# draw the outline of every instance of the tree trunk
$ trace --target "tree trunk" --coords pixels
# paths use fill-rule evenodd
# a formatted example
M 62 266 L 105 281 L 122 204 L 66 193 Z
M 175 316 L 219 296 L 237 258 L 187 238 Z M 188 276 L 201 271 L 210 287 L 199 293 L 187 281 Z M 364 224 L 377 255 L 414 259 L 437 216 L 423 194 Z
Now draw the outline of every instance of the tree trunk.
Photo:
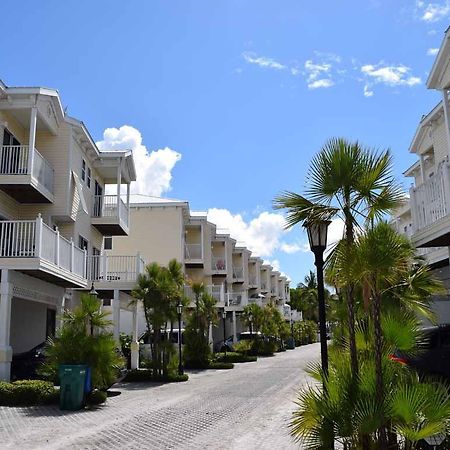
M 384 403 L 383 375 L 382 370 L 382 356 L 383 342 L 381 324 L 381 298 L 378 292 L 373 295 L 372 307 L 373 313 L 374 335 L 375 340 L 374 344 L 376 384 L 376 392 L 377 402 L 380 406 L 381 410 L 380 415 L 381 415 L 380 419 L 383 419 Z M 387 444 L 386 431 L 383 423 L 378 430 L 378 445 L 381 450 L 387 449 Z

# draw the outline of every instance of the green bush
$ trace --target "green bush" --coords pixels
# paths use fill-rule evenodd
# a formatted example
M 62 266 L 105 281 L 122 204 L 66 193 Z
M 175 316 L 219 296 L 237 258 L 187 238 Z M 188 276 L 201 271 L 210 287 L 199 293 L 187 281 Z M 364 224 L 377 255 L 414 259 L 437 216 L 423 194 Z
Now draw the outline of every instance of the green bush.
M 87 404 L 92 406 L 97 405 L 99 405 L 103 403 L 107 400 L 107 393 L 108 392 L 95 389 L 88 394 L 86 398 L 86 402 Z
M 166 376 L 153 376 L 152 370 L 148 369 L 136 369 L 129 372 L 128 373 L 123 381 L 124 382 L 181 382 L 188 381 L 188 375 L 186 374 L 180 375 L 176 373 L 170 373 Z
M 12 383 L 4 382 L 0 382 L 0 406 L 26 406 L 46 404 L 57 403 L 59 398 L 59 392 L 51 382 L 39 380 L 20 380 Z
M 295 344 L 296 346 L 300 345 L 304 345 L 316 342 L 317 336 L 317 324 L 312 321 L 304 321 L 300 322 L 296 322 L 294 325 L 294 332 Z
M 208 369 L 214 369 L 218 370 L 227 369 L 232 369 L 234 368 L 234 364 L 230 362 L 211 362 L 208 367 Z
M 234 350 L 239 353 L 249 356 L 270 356 L 274 354 L 277 350 L 278 346 L 277 342 L 273 341 L 269 341 L 264 339 L 255 339 L 253 340 L 247 340 L 241 341 L 234 345 Z
M 249 355 L 250 352 L 252 347 L 252 341 L 250 340 L 243 340 L 233 345 L 234 351 L 241 354 L 245 355 Z
M 235 352 L 227 352 L 226 354 L 224 353 L 216 353 L 214 356 L 215 361 L 218 362 L 225 362 L 238 363 L 253 362 L 257 361 L 257 357 Z

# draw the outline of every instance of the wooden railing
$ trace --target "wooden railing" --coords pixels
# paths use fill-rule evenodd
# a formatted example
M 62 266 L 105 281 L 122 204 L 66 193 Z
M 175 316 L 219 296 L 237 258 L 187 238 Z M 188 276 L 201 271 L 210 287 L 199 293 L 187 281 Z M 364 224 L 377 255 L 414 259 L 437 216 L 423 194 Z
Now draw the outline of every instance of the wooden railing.
M 40 216 L 35 220 L 7 221 L 0 221 L 0 258 L 40 258 L 81 277 L 86 278 L 86 256 L 85 252 L 74 245 L 73 241 L 69 241 L 59 234 L 58 229 L 54 230 L 44 223 Z
M 54 189 L 54 170 L 46 159 L 35 149 L 30 152 L 29 145 L 5 145 L 0 147 L 0 175 L 30 175 L 40 184 L 46 188 L 49 192 L 53 193 Z

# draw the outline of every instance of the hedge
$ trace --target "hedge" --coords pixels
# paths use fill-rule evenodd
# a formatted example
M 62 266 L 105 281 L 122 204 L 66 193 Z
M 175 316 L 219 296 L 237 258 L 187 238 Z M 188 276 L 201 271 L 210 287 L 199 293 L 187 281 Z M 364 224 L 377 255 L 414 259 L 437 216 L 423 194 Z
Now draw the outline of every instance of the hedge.
M 220 362 L 243 363 L 249 362 L 253 362 L 257 361 L 257 357 L 243 354 L 235 352 L 227 352 L 226 354 L 224 353 L 217 353 L 214 355 L 215 361 Z
M 0 382 L 0 406 L 28 406 L 37 405 L 58 403 L 59 397 L 59 390 L 56 390 L 52 382 L 37 380 L 20 380 L 12 383 L 4 382 Z
M 230 362 L 210 362 L 208 369 L 214 369 L 218 370 L 227 369 L 232 369 L 234 368 L 234 364 Z
M 183 382 L 188 380 L 188 375 L 186 374 L 181 375 L 177 374 L 170 374 L 166 377 L 162 376 L 153 376 L 151 369 L 136 369 L 128 372 L 123 382 Z

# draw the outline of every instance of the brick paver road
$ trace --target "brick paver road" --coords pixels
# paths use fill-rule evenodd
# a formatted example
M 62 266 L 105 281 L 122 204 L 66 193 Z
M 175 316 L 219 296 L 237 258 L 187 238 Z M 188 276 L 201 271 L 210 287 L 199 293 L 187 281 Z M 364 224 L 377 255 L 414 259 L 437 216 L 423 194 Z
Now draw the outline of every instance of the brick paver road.
M 118 396 L 109 398 L 106 404 L 93 410 L 74 412 L 60 412 L 57 407 L 14 408 L 0 407 L 0 448 L 29 449 L 159 449 L 262 449 L 281 450 L 298 448 L 288 434 L 287 424 L 295 406 L 293 402 L 299 387 L 309 381 L 304 369 L 309 361 L 317 359 L 319 352 L 318 343 L 279 354 L 270 358 L 261 358 L 255 363 L 237 364 L 233 370 L 212 371 L 190 374 L 190 380 L 186 383 L 158 385 L 137 383 L 116 386 L 114 390 L 122 392 Z

